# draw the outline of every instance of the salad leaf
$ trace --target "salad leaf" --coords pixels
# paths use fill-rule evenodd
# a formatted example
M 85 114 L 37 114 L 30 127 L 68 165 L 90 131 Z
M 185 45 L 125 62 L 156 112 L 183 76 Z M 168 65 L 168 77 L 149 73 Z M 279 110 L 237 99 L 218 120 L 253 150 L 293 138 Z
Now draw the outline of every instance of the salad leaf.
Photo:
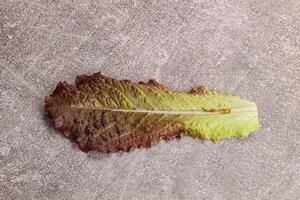
M 197 138 L 209 140 L 215 142 L 224 139 L 241 136 L 248 136 L 249 133 L 258 129 L 259 127 L 257 108 L 255 103 L 244 100 L 237 96 L 228 95 L 203 86 L 193 89 L 188 93 L 171 91 L 151 78 L 147 84 L 142 82 L 136 83 L 126 80 L 117 80 L 104 76 L 100 73 L 96 73 L 90 76 L 84 75 L 77 76 L 75 86 L 64 82 L 59 82 L 56 88 L 51 95 L 45 98 L 45 111 L 52 120 L 55 128 L 62 132 L 66 137 L 78 143 L 81 149 L 85 151 L 96 150 L 103 152 L 129 151 L 132 148 L 148 147 L 162 139 L 168 140 L 174 138 L 180 138 L 182 134 Z

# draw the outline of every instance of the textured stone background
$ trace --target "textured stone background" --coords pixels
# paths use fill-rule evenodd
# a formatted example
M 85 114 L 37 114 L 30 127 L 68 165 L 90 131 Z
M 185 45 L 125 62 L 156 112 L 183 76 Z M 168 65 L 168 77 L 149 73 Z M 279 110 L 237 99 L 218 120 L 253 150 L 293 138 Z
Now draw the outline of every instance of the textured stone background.
M 135 199 L 156 200 L 160 199 L 215 200 L 256 199 L 271 200 L 300 200 L 300 30 L 300 0 L 210 0 L 188 1 L 138 0 L 134 1 L 40 0 L 0 0 L 0 67 L 1 71 L 0 122 L 0 199 Z M 59 80 L 73 81 L 76 74 L 91 73 L 99 71 L 111 77 L 145 81 L 154 78 L 173 89 L 186 91 L 200 84 L 204 84 L 226 92 L 233 93 L 256 102 L 259 108 L 262 128 L 247 138 L 224 141 L 219 144 L 194 140 L 186 137 L 180 141 L 162 142 L 148 150 L 142 149 L 127 153 L 120 153 L 111 155 L 85 154 L 55 131 L 44 116 L 43 107 L 44 96 L 51 93 Z

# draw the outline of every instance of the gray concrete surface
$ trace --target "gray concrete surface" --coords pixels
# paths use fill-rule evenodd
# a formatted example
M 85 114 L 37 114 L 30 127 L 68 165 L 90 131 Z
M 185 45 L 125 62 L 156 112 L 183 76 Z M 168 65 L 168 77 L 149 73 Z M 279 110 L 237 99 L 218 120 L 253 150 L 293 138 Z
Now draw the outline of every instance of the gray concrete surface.
M 300 4 L 298 0 L 281 1 L 277 0 L 262 1 L 256 0 L 206 0 L 192 1 L 138 0 L 134 1 L 40 0 L 0 0 L 0 67 L 1 71 L 0 122 L 0 199 L 131 199 L 156 200 L 160 199 L 215 200 L 296 200 L 300 199 L 300 62 Z M 131 152 L 108 155 L 91 153 L 85 154 L 55 131 L 44 116 L 43 107 L 44 96 L 51 93 L 59 79 L 73 82 L 76 75 L 98 71 L 111 77 L 145 81 L 152 77 L 173 89 L 185 91 L 202 84 L 255 101 L 259 108 L 262 128 L 247 138 L 229 140 L 216 144 L 196 140 L 186 137 L 179 141 L 163 142 L 148 150 L 142 149 Z

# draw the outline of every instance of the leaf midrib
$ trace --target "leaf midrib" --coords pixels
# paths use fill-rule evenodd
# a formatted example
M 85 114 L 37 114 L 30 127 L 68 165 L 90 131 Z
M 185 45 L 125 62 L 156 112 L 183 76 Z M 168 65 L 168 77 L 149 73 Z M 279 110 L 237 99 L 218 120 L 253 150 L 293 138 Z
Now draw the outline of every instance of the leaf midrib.
M 257 114 L 257 108 L 253 106 L 249 107 L 245 107 L 249 109 L 237 108 L 232 108 L 230 112 L 228 113 L 223 113 L 220 111 L 211 112 L 207 111 L 191 111 L 171 110 L 155 110 L 135 109 L 120 109 L 92 108 L 88 108 L 84 107 L 80 108 L 78 107 L 74 107 L 72 108 L 91 110 L 96 110 L 112 112 L 120 112 L 143 113 L 160 114 L 179 115 L 222 115 L 226 115 L 242 113 Z

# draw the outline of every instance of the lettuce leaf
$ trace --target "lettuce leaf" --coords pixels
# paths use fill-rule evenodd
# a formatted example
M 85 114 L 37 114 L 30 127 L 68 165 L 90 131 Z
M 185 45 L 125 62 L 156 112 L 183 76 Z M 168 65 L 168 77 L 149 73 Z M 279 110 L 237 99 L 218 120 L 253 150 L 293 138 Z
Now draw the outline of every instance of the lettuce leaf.
M 210 140 L 214 142 L 224 139 L 241 136 L 248 136 L 250 132 L 257 130 L 259 127 L 257 108 L 255 103 L 244 100 L 237 96 L 228 95 L 203 86 L 193 89 L 188 93 L 172 91 L 151 79 L 146 83 L 141 82 L 137 83 L 133 83 L 127 80 L 117 80 L 104 76 L 100 73 L 96 73 L 90 76 L 85 75 L 77 76 L 75 86 L 69 84 L 65 82 L 59 82 L 56 88 L 51 95 L 45 98 L 45 111 L 52 120 L 55 128 L 60 131 L 68 138 L 78 143 L 80 148 L 85 151 L 96 150 L 103 152 L 129 151 L 132 148 L 148 147 L 162 139 L 168 140 L 174 138 L 180 138 L 182 133 L 183 134 L 196 138 Z

